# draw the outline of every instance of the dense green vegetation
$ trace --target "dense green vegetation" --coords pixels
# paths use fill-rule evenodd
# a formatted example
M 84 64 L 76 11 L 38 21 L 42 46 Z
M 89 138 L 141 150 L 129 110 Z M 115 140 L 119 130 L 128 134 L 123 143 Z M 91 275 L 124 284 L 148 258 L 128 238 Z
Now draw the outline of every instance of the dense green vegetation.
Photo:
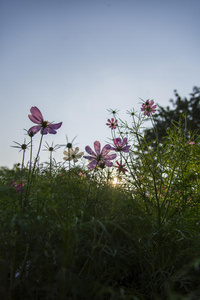
M 117 132 L 111 129 L 113 137 L 128 138 L 129 152 L 119 152 L 118 160 L 128 171 L 120 172 L 114 167 L 97 167 L 90 171 L 85 166 L 56 163 L 51 159 L 46 167 L 39 165 L 15 166 L 12 170 L 1 168 L 0 175 L 0 299 L 13 300 L 67 299 L 72 300 L 115 300 L 119 299 L 130 300 L 200 300 L 200 219 L 199 215 L 200 189 L 199 173 L 200 169 L 199 134 L 191 132 L 187 137 L 181 127 L 185 120 L 180 118 L 178 122 L 174 123 L 161 145 L 156 139 L 156 127 L 154 127 L 155 139 L 148 143 L 141 128 L 146 116 L 129 111 L 130 122 L 118 120 Z M 116 120 L 116 110 L 112 116 Z M 156 140 L 157 146 L 152 147 Z M 117 181 L 112 182 L 116 176 Z
M 200 87 L 193 87 L 193 91 L 190 94 L 189 98 L 184 97 L 184 98 L 180 96 L 176 89 L 174 92 L 175 96 L 175 100 L 171 98 L 172 107 L 168 106 L 166 108 L 161 106 L 157 103 L 157 111 L 154 115 L 154 121 L 157 128 L 158 134 L 158 139 L 161 143 L 166 135 L 166 131 L 171 127 L 173 121 L 178 122 L 181 114 L 186 116 L 185 122 L 186 120 L 186 125 L 182 122 L 182 129 L 188 131 L 184 133 L 188 135 L 190 131 L 194 132 L 195 131 L 200 130 L 200 117 L 199 119 L 200 111 Z M 150 141 L 155 138 L 154 133 L 152 128 L 148 128 L 146 131 L 146 141 Z

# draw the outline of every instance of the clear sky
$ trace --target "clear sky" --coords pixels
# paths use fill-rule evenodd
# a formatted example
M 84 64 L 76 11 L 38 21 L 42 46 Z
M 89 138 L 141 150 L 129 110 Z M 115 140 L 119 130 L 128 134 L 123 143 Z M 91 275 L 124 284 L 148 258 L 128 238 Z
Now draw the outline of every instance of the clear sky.
M 192 0 L 60 0 L 3 0 L 0 5 L 0 71 L 1 131 L 0 166 L 12 167 L 16 163 L 21 162 L 21 154 L 17 149 L 10 147 L 14 140 L 22 144 L 25 137 L 23 129 L 29 129 L 33 124 L 28 118 L 29 111 L 32 106 L 37 106 L 43 114 L 46 120 L 58 122 L 63 121 L 63 125 L 58 131 L 57 135 L 49 135 L 44 138 L 50 144 L 66 144 L 66 133 L 70 141 L 77 135 L 76 142 L 82 152 L 87 144 L 93 148 L 93 142 L 98 139 L 103 145 L 110 136 L 110 130 L 105 124 L 109 115 L 107 108 L 120 109 L 120 116 L 124 119 L 129 119 L 125 111 L 132 108 L 139 109 L 140 98 L 146 100 L 151 99 L 163 106 L 168 106 L 170 98 L 174 98 L 174 89 L 177 89 L 181 96 L 188 97 L 194 86 L 200 86 L 200 39 L 199 35 L 200 23 L 200 0 Z M 63 150 L 58 150 L 55 157 L 57 161 L 62 161 L 63 155 Z M 41 161 L 48 161 L 48 152 L 42 152 Z M 40 135 L 36 134 L 34 141 L 34 149 L 36 150 Z

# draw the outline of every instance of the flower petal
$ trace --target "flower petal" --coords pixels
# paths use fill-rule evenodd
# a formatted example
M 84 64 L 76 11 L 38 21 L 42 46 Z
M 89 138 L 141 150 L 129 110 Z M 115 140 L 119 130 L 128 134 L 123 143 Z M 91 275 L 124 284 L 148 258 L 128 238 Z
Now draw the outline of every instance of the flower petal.
M 47 131 L 47 133 L 52 134 L 56 134 L 57 132 L 53 126 L 53 124 L 51 124 L 46 128 L 45 128 Z M 44 131 L 45 131 L 45 130 L 44 129 Z
M 95 141 L 94 143 L 94 147 L 95 151 L 97 154 L 98 156 L 100 154 L 101 150 L 101 145 L 99 141 Z
M 95 160 L 95 157 L 93 156 L 83 156 L 83 158 L 90 160 Z
M 125 146 L 122 150 L 123 152 L 128 153 L 129 151 L 130 145 Z
M 41 127 L 38 125 L 32 127 L 27 131 L 29 132 L 33 132 L 31 133 L 35 134 L 40 131 Z
M 64 155 L 68 156 L 68 152 L 64 150 L 63 153 Z
M 105 159 L 106 160 L 112 160 L 116 158 L 117 156 L 117 154 L 110 154 L 106 156 Z
M 75 156 L 78 152 L 79 150 L 79 147 L 76 147 L 74 151 Z
M 74 154 L 74 152 L 73 148 L 68 148 L 68 151 L 67 151 L 69 154 L 70 155 Z
M 127 144 L 127 138 L 125 137 L 122 142 L 123 146 Z
M 49 129 L 47 128 L 41 128 L 41 134 L 46 135 L 49 133 Z
M 96 167 L 97 163 L 94 159 L 93 161 L 90 162 L 87 167 L 89 167 L 87 168 L 91 170 L 94 169 Z
M 43 119 L 44 121 L 43 116 L 39 109 L 35 106 L 33 107 L 31 107 L 30 111 L 32 115 L 28 115 L 29 119 L 33 122 L 37 124 L 38 124 L 42 123 Z
M 106 156 L 111 150 L 111 146 L 108 144 L 106 144 L 103 148 L 101 154 L 103 155 L 101 156 Z
M 95 157 L 96 155 L 92 149 L 91 150 L 90 146 L 86 146 L 85 149 L 87 153 Z
M 51 128 L 53 128 L 55 130 L 59 129 L 62 125 L 62 122 L 54 124 L 50 124 Z
M 63 157 L 63 159 L 67 161 L 71 161 L 72 159 L 72 157 Z
M 113 141 L 114 145 L 117 147 L 121 146 L 121 138 L 115 138 Z
M 106 160 L 105 163 L 107 167 L 111 167 L 113 164 L 110 160 Z
M 81 158 L 83 156 L 84 152 L 81 152 L 76 155 L 77 158 Z

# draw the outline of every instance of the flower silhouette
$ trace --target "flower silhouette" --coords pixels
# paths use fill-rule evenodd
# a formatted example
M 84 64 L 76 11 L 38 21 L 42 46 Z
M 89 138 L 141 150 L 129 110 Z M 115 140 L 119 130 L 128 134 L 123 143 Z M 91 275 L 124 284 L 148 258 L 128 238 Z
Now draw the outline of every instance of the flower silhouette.
M 108 127 L 112 129 L 116 129 L 116 128 L 118 125 L 118 121 L 113 118 L 109 119 L 108 118 L 106 125 L 110 126 Z
M 28 133 L 33 132 L 31 133 L 35 134 L 40 131 L 42 135 L 51 134 L 56 134 L 57 132 L 56 130 L 60 128 L 62 124 L 62 122 L 55 124 L 50 123 L 49 121 L 45 121 L 42 114 L 39 109 L 35 106 L 30 108 L 31 115 L 28 115 L 29 119 L 34 123 L 38 124 L 38 125 L 31 127 L 28 131 Z
M 95 141 L 94 144 L 94 148 L 95 152 L 88 146 L 85 147 L 86 152 L 91 155 L 89 156 L 83 156 L 84 158 L 89 160 L 90 162 L 88 165 L 88 169 L 92 170 L 93 169 L 97 166 L 98 166 L 103 169 L 106 166 L 110 167 L 114 164 L 110 161 L 114 159 L 115 159 L 117 155 L 115 154 L 108 154 L 111 150 L 111 146 L 108 144 L 107 144 L 101 149 L 101 145 L 99 141 Z
M 151 101 L 147 100 L 146 102 L 142 104 L 141 112 L 142 111 L 144 111 L 144 115 L 150 116 L 151 113 L 155 113 L 156 111 L 156 105 L 154 105 L 154 101 L 152 99 Z
M 46 145 L 43 146 L 45 147 L 44 151 L 54 152 L 60 148 L 60 146 L 58 144 L 54 145 L 53 146 L 54 142 L 52 142 L 51 147 L 46 141 Z
M 68 151 L 64 151 L 63 154 L 67 156 L 63 157 L 64 160 L 69 161 L 73 160 L 74 162 L 74 163 L 78 161 L 78 159 L 79 159 L 83 156 L 84 152 L 77 153 L 79 152 L 79 147 L 76 147 L 74 151 L 73 148 L 68 148 Z
M 117 109 L 112 110 L 114 109 L 108 109 L 108 112 L 114 116 L 117 114 L 118 114 L 119 110 Z
M 67 134 L 66 135 L 67 144 L 64 144 L 60 145 L 61 147 L 64 146 L 65 148 L 69 148 L 67 149 L 73 148 L 74 144 L 75 143 L 73 143 L 77 136 L 74 137 L 71 142 L 69 142 Z
M 121 138 L 115 138 L 113 141 L 113 142 L 115 146 L 116 147 L 111 147 L 111 149 L 116 151 L 117 152 L 123 152 L 128 153 L 129 151 L 130 145 L 127 145 L 127 138 L 124 138 L 122 142 Z
M 118 166 L 114 166 L 116 167 L 118 172 L 121 173 L 121 171 L 124 175 L 125 173 L 125 172 L 129 171 L 125 168 L 124 169 L 125 164 L 118 163 L 118 161 L 116 161 L 117 165 Z
M 30 144 L 30 142 L 26 144 L 26 140 L 24 138 L 24 143 L 22 144 L 19 143 L 14 141 L 15 144 L 17 144 L 17 146 L 11 146 L 11 147 L 20 149 L 19 152 L 27 150 Z

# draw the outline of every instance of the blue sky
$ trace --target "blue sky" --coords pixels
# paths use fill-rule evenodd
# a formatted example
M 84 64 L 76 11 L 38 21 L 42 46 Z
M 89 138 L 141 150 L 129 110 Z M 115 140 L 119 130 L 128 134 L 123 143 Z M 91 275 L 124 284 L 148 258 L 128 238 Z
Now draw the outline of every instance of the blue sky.
M 28 118 L 29 111 L 32 106 L 37 106 L 43 114 L 46 120 L 58 122 L 63 121 L 63 125 L 58 131 L 57 135 L 49 135 L 44 138 L 50 144 L 66 144 L 66 133 L 70 141 L 77 135 L 76 142 L 82 152 L 87 144 L 93 147 L 94 140 L 99 140 L 103 145 L 111 135 L 109 130 L 105 124 L 109 115 L 107 108 L 120 109 L 120 117 L 127 120 L 126 110 L 133 108 L 140 110 L 140 99 L 151 99 L 163 106 L 168 106 L 170 98 L 174 98 L 174 89 L 178 89 L 179 95 L 188 97 L 194 86 L 199 86 L 200 72 L 200 40 L 199 36 L 200 20 L 200 0 L 175 0 L 171 1 L 137 0 L 70 0 L 47 0 L 17 0 L 3 0 L 0 5 L 0 66 L 1 133 L 0 166 L 6 166 L 10 167 L 21 161 L 21 154 L 14 148 L 10 147 L 14 140 L 22 144 L 25 137 L 23 129 L 29 129 L 33 124 Z M 62 161 L 63 156 L 62 150 L 58 150 L 55 156 L 57 161 Z M 42 152 L 41 161 L 48 161 L 48 152 Z M 40 137 L 38 133 L 33 141 L 35 151 Z

